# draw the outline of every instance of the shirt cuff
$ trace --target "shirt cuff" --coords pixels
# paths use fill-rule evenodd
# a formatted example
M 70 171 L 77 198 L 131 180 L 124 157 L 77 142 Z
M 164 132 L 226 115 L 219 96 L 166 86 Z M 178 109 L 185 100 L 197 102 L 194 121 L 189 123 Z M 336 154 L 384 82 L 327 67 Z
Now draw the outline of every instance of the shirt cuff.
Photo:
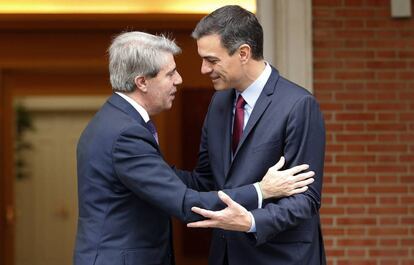
M 255 233 L 256 231 L 256 226 L 254 217 L 251 212 L 248 212 L 251 217 L 251 219 L 252 223 L 250 229 L 246 232 L 249 233 Z
M 256 183 L 253 184 L 257 192 L 258 198 L 258 209 L 262 208 L 262 204 L 263 196 L 259 185 L 257 181 Z

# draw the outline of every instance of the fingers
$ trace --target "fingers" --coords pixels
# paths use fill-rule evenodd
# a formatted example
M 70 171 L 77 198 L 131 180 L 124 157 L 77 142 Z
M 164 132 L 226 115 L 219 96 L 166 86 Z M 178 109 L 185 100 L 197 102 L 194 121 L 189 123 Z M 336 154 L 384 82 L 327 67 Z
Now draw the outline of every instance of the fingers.
M 289 169 L 285 170 L 288 174 L 294 175 L 298 174 L 298 173 L 308 169 L 309 167 L 309 165 L 305 164 L 301 164 L 303 165 L 299 165 Z
M 314 171 L 307 171 L 309 172 L 302 173 L 295 176 L 296 180 L 297 181 L 301 181 L 312 177 L 316 174 L 315 173 Z
M 219 191 L 218 194 L 219 198 L 229 207 L 236 206 L 235 204 L 238 204 L 230 198 L 227 194 L 222 191 Z
M 188 222 L 187 227 L 192 228 L 204 228 L 215 227 L 216 223 L 215 221 L 211 220 L 202 220 L 204 221 L 200 221 L 189 223 Z
M 313 183 L 314 182 L 314 178 L 311 177 L 315 175 L 316 174 L 312 171 L 309 171 L 295 176 L 296 180 L 294 181 L 296 181 L 293 185 L 293 189 L 295 190 L 309 185 Z M 296 193 L 298 193 L 297 191 Z M 307 191 L 307 188 L 306 189 Z
M 191 210 L 196 213 L 206 218 L 213 219 L 211 218 L 215 217 L 215 212 L 213 211 L 208 210 L 197 207 L 192 207 Z
M 293 189 L 301 188 L 302 187 L 307 186 L 314 182 L 314 179 L 312 178 L 308 178 L 310 179 L 306 179 L 302 181 L 297 182 L 293 185 Z
M 307 189 L 308 191 L 308 186 L 303 186 L 303 187 L 295 189 L 290 192 L 290 195 L 292 195 L 305 192 Z
M 190 223 L 187 224 L 187 227 L 194 228 L 202 228 L 219 227 L 219 218 L 220 214 L 218 213 L 221 211 L 217 211 L 217 212 L 204 209 L 197 207 L 192 207 L 191 210 L 196 213 L 208 219 Z
M 270 168 L 272 170 L 276 170 L 276 171 L 280 170 L 284 165 L 285 163 L 285 159 L 282 155 L 279 160 L 275 165 Z

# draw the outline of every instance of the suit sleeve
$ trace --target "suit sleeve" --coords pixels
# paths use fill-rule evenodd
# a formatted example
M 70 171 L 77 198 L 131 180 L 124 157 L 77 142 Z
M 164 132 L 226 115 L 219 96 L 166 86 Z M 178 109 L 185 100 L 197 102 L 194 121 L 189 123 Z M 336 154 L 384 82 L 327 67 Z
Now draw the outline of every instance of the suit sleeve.
M 207 143 L 208 143 L 207 135 L 206 130 L 206 122 L 207 118 L 206 116 L 203 126 L 201 135 L 200 146 L 198 155 L 198 159 L 196 168 L 192 171 L 185 171 L 174 168 L 176 173 L 185 184 L 190 188 L 194 189 L 198 191 L 205 191 L 218 190 L 214 180 L 210 165 L 209 158 Z
M 115 142 L 113 149 L 113 162 L 116 174 L 126 187 L 128 187 L 135 195 L 167 213 L 176 217 L 185 222 L 190 222 L 202 219 L 201 217 L 191 211 L 191 207 L 196 206 L 207 209 L 216 210 L 223 209 L 225 205 L 220 201 L 215 191 L 209 192 L 200 192 L 187 188 L 170 167 L 163 159 L 155 142 L 148 133 L 144 132 L 142 126 L 137 125 L 124 130 Z M 256 209 L 257 201 L 257 196 L 253 185 L 248 185 L 225 191 L 235 200 L 249 209 Z
M 252 213 L 255 219 L 257 231 L 256 238 L 256 243 L 261 244 L 276 236 L 281 232 L 294 227 L 301 223 L 311 218 L 318 213 L 321 203 L 321 197 L 325 144 L 325 133 L 323 117 L 318 104 L 312 96 L 307 96 L 297 101 L 289 115 L 285 133 L 286 135 L 284 153 L 287 163 L 284 167 L 289 168 L 301 164 L 306 163 L 310 165 L 310 169 L 315 172 L 315 181 L 311 184 L 306 192 L 272 201 L 268 203 L 261 209 L 254 210 Z

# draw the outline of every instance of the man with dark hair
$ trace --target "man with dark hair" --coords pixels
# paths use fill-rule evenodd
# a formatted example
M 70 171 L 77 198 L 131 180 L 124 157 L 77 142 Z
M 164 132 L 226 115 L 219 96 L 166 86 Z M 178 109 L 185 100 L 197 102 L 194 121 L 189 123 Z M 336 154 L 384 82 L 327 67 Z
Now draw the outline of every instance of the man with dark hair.
M 211 189 L 231 188 L 257 182 L 275 160 L 282 156 L 286 159 L 286 168 L 305 163 L 309 164 L 315 174 L 315 180 L 304 193 L 276 199 L 265 199 L 262 206 L 250 212 L 250 219 L 238 218 L 246 215 L 248 211 L 228 197 L 221 195 L 228 207 L 224 210 L 215 212 L 194 207 L 192 210 L 210 219 L 189 224 L 188 227 L 215 227 L 210 251 L 209 264 L 214 265 L 228 264 L 233 265 L 268 265 L 283 264 L 318 265 L 326 263 L 320 224 L 319 210 L 321 203 L 321 197 L 325 144 L 325 133 L 323 117 L 315 98 L 306 90 L 279 75 L 278 71 L 263 59 L 263 30 L 254 14 L 238 6 L 224 6 L 207 15 L 198 23 L 192 35 L 197 42 L 198 52 L 202 60 L 201 73 L 210 76 L 216 92 L 211 101 L 203 126 L 198 165 L 191 176 L 181 176 L 188 186 L 207 187 Z M 212 172 L 214 179 L 207 179 L 208 172 Z M 226 230 L 240 230 L 241 226 L 246 233 Z M 239 220 L 232 225 L 230 220 Z

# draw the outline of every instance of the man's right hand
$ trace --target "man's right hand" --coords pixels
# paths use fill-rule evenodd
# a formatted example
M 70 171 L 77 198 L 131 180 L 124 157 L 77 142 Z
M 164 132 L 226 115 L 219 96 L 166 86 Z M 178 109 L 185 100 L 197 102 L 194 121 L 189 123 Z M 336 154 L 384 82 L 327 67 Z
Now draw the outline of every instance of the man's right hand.
M 281 157 L 277 164 L 270 168 L 269 169 L 263 179 L 258 183 L 263 195 L 263 199 L 285 197 L 289 196 L 306 191 L 309 185 L 315 181 L 312 177 L 315 173 L 312 171 L 302 172 L 309 168 L 309 165 L 305 164 L 300 165 L 292 168 L 281 171 L 279 171 L 283 166 L 285 162 L 284 157 Z

